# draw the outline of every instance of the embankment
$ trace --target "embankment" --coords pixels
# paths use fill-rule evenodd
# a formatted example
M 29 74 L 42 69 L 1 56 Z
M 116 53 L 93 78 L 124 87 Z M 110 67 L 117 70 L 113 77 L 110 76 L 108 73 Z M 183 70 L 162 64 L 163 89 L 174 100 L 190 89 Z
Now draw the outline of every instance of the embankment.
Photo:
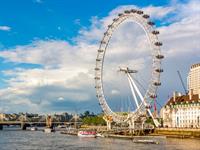
M 178 128 L 156 128 L 154 131 L 153 135 L 165 135 L 166 137 L 183 138 L 199 138 L 200 140 L 200 129 L 194 129 Z

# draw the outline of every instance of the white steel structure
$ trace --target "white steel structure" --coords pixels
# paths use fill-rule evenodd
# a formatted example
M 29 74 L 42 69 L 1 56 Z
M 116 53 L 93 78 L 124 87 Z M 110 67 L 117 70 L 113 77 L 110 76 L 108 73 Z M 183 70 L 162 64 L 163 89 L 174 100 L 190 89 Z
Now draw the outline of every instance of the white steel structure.
M 160 80 L 160 73 L 164 71 L 161 68 L 161 61 L 164 57 L 160 51 L 160 47 L 162 44 L 158 39 L 157 35 L 159 34 L 159 31 L 153 29 L 154 23 L 149 20 L 149 15 L 145 14 L 140 10 L 130 9 L 132 10 L 127 10 L 122 13 L 118 14 L 118 17 L 113 20 L 112 24 L 108 25 L 108 28 L 103 37 L 101 41 L 96 60 L 95 77 L 95 85 L 97 96 L 99 100 L 99 104 L 100 104 L 105 114 L 112 117 L 112 121 L 119 123 L 128 122 L 130 126 L 134 127 L 134 121 L 141 116 L 143 116 L 147 112 L 153 119 L 156 126 L 159 126 L 159 124 L 152 114 L 150 109 L 152 98 L 156 98 L 157 88 L 161 85 Z M 145 32 L 149 42 L 152 59 L 152 64 L 148 64 L 151 68 L 151 79 L 149 83 L 148 88 L 145 93 L 145 95 L 141 94 L 140 90 L 135 83 L 134 78 L 130 75 L 137 72 L 137 70 L 132 70 L 128 68 L 120 68 L 120 71 L 125 73 L 127 77 L 130 87 L 133 98 L 135 103 L 137 107 L 136 107 L 135 111 L 131 112 L 126 116 L 121 115 L 116 113 L 112 111 L 107 102 L 104 95 L 103 80 L 104 61 L 107 48 L 114 31 L 118 28 L 119 25 L 123 23 L 128 20 L 132 21 L 138 24 Z

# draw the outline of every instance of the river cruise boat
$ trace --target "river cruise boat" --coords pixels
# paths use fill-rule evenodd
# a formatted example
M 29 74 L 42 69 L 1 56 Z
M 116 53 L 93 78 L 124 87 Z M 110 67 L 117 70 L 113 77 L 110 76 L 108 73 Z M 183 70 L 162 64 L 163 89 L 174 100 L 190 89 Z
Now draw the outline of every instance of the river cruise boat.
M 96 131 L 78 131 L 78 136 L 81 137 L 86 137 L 95 138 L 97 135 Z

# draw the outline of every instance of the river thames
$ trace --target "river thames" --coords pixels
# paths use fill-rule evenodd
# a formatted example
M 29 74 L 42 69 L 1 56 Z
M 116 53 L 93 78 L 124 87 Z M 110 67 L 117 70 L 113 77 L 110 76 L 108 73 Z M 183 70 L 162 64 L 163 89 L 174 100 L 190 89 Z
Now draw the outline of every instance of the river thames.
M 60 134 L 60 132 L 52 133 L 48 134 L 41 131 L 31 131 L 11 130 L 5 129 L 1 131 L 0 132 L 0 150 L 59 150 L 57 149 L 66 150 L 134 150 L 132 149 L 139 150 L 200 150 L 200 140 L 196 139 L 163 139 L 161 140 L 163 141 L 156 145 L 157 144 L 142 144 L 134 143 L 130 140 L 115 139 L 109 138 L 82 138 L 75 136 Z

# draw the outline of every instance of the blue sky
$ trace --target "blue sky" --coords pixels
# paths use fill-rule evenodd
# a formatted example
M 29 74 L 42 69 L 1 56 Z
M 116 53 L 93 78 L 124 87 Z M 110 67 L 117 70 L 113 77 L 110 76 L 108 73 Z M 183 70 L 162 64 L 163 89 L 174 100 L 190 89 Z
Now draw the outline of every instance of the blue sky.
M 0 11 L 0 78 L 0 95 L 1 106 L 0 111 L 9 112 L 27 111 L 34 112 L 55 112 L 72 111 L 86 103 L 88 105 L 80 108 L 80 112 L 91 107 L 91 111 L 100 112 L 101 110 L 95 97 L 94 83 L 93 78 L 93 71 L 98 43 L 105 32 L 105 28 L 119 12 L 123 11 L 128 8 L 139 8 L 150 14 L 155 22 L 157 27 L 161 32 L 160 38 L 164 44 L 162 51 L 166 57 L 163 63 L 163 67 L 166 72 L 162 77 L 163 85 L 159 91 L 159 102 L 163 105 L 174 90 L 183 91 L 177 75 L 176 70 L 181 70 L 186 85 L 186 79 L 190 65 L 199 61 L 200 46 L 198 40 L 200 36 L 198 31 L 199 27 L 200 2 L 197 0 L 183 0 L 185 1 L 171 0 L 162 1 L 154 0 L 144 0 L 140 1 L 132 0 L 87 0 L 83 1 L 79 0 L 14 0 L 1 0 Z M 121 47 L 129 43 L 124 44 L 123 36 L 117 40 L 121 41 Z M 129 31 L 129 25 L 128 30 L 120 29 L 122 31 Z
M 84 1 L 78 0 L 69 1 L 63 0 L 43 0 L 39 1 L 35 0 L 23 0 L 17 1 L 9 0 L 1 1 L 0 10 L 0 25 L 9 25 L 12 29 L 10 33 L 4 32 L 0 32 L 0 40 L 4 47 L 8 47 L 18 45 L 22 45 L 30 43 L 33 40 L 39 38 L 39 39 L 52 38 L 59 39 L 70 40 L 77 35 L 79 30 L 82 26 L 86 27 L 90 25 L 91 16 L 105 17 L 112 9 L 117 7 L 121 5 L 129 5 L 133 4 L 139 6 L 143 6 L 152 5 L 156 6 L 163 5 L 168 5 L 170 1 L 159 1 L 155 0 L 151 1 L 140 1 L 126 0 L 128 1 L 120 0 L 109 0 L 109 2 L 105 0 L 100 1 L 88 0 Z

